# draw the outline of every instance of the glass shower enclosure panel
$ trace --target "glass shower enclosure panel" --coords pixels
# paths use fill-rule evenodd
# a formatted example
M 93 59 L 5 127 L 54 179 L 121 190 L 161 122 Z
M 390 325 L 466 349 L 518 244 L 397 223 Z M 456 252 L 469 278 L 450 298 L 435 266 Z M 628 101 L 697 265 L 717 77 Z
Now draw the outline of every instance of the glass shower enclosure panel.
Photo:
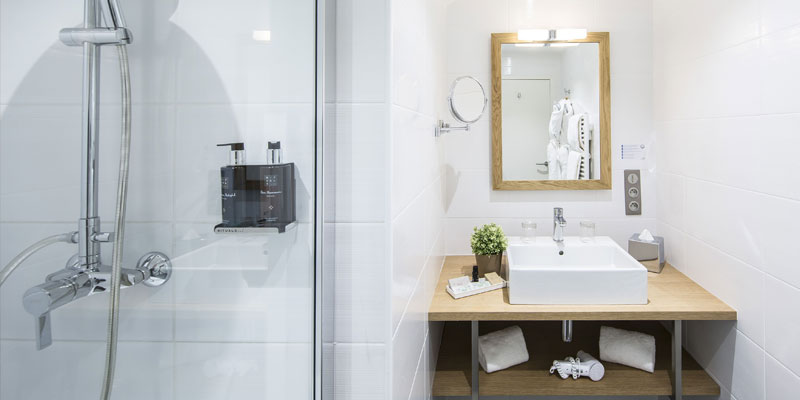
M 120 2 L 134 40 L 128 47 L 132 90 L 132 139 L 123 266 L 131 269 L 145 253 L 158 251 L 171 258 L 172 277 L 161 287 L 132 286 L 121 291 L 118 353 L 112 400 L 314 399 L 315 369 L 315 294 L 317 166 L 316 4 L 315 0 L 139 0 Z M 59 30 L 82 26 L 85 0 L 0 0 L 0 269 L 27 246 L 47 236 L 77 230 L 81 200 L 83 48 L 67 46 L 59 40 Z M 53 344 L 37 351 L 34 317 L 23 306 L 23 294 L 66 265 L 78 251 L 76 244 L 56 243 L 34 254 L 0 286 L 0 400 L 99 399 L 103 377 L 109 303 L 108 293 L 98 293 L 71 301 L 49 313 Z M 294 163 L 296 222 L 280 234 L 270 229 L 218 234 L 214 228 L 222 222 L 221 168 L 230 164 L 229 150 L 217 144 L 244 143 L 246 165 L 268 164 L 268 142 L 280 142 L 283 163 Z M 113 232 L 120 147 L 121 99 L 119 63 L 114 46 L 102 46 L 100 61 L 98 196 L 100 226 L 104 232 Z M 111 243 L 101 243 L 101 264 L 111 264 Z

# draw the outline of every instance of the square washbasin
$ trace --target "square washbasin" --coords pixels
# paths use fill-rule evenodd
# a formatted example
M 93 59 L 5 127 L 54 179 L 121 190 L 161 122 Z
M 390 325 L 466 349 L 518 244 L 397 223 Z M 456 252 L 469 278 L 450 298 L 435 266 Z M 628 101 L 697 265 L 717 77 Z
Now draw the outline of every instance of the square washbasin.
M 632 257 L 609 237 L 596 237 L 589 242 L 584 242 L 576 237 L 566 237 L 562 243 L 556 243 L 549 237 L 537 237 L 528 242 L 515 238 L 511 238 L 507 252 L 508 258 L 508 284 L 509 300 L 511 304 L 583 304 L 588 305 L 647 304 L 647 269 Z

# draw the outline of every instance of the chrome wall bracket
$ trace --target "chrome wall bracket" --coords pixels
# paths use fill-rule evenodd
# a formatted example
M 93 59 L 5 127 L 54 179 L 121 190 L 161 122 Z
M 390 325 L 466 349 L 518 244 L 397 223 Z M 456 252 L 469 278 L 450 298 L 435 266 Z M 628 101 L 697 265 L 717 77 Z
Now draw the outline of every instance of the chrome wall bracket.
M 462 126 L 457 127 L 453 127 L 449 124 L 444 122 L 443 120 L 439 120 L 435 128 L 435 137 L 439 137 L 448 132 L 453 131 L 470 131 L 470 126 L 469 124 Z
M 130 44 L 132 40 L 132 35 L 129 29 L 125 28 L 64 28 L 59 33 L 59 38 L 64 45 L 71 46 L 81 46 L 85 43 L 89 43 L 97 45 L 117 45 Z

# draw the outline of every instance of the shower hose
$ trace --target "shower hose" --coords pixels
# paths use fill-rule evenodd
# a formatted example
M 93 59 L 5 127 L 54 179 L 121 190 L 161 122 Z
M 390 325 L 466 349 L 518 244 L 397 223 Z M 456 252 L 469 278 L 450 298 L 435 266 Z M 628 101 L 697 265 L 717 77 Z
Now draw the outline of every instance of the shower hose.
M 110 400 L 111 393 L 114 377 L 118 335 L 120 288 L 128 186 L 131 131 L 131 112 L 130 75 L 126 45 L 117 45 L 119 59 L 122 91 L 122 127 L 119 170 L 116 205 L 115 210 L 115 233 L 113 243 L 111 284 L 104 375 L 101 394 L 101 400 Z M 52 244 L 63 242 L 68 243 L 77 243 L 77 232 L 71 232 L 45 238 L 27 248 L 13 259 L 0 272 L 0 285 L 28 258 L 38 251 Z
M 119 172 L 115 213 L 115 234 L 113 242 L 111 283 L 104 376 L 101 393 L 100 400 L 110 400 L 115 371 L 118 336 L 119 308 L 121 287 L 120 286 L 127 201 L 131 134 L 131 87 L 128 57 L 126 45 L 117 45 L 119 59 L 122 96 L 122 125 Z

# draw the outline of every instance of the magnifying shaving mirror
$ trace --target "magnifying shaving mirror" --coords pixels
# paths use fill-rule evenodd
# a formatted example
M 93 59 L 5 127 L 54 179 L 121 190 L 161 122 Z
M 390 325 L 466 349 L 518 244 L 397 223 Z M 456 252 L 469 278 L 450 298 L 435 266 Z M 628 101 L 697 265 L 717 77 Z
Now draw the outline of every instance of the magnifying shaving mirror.
M 465 125 L 453 127 L 439 119 L 435 132 L 435 136 L 438 137 L 447 132 L 457 130 L 469 131 L 470 125 L 478 121 L 483 115 L 489 102 L 483 86 L 478 80 L 471 76 L 462 76 L 455 79 L 451 85 L 448 99 L 448 103 L 451 114 L 455 119 Z

